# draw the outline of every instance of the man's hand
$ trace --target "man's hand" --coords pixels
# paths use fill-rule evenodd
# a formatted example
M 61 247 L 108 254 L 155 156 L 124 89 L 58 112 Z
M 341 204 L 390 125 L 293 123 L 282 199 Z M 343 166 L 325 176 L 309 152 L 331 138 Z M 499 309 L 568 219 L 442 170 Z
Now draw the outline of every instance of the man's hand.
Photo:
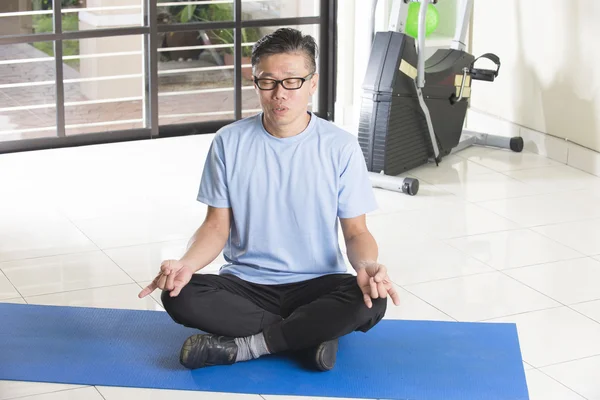
M 170 291 L 170 296 L 175 297 L 179 294 L 183 287 L 188 284 L 194 272 L 180 261 L 176 260 L 166 260 L 161 265 L 160 271 L 154 280 L 145 288 L 139 293 L 138 297 L 142 298 L 152 293 L 156 289 L 158 289 Z
M 376 262 L 362 262 L 357 271 L 357 282 L 363 294 L 365 303 L 369 309 L 372 307 L 372 298 L 386 298 L 388 293 L 397 307 L 400 303 L 399 296 L 389 278 L 387 272 L 387 268 L 383 265 Z

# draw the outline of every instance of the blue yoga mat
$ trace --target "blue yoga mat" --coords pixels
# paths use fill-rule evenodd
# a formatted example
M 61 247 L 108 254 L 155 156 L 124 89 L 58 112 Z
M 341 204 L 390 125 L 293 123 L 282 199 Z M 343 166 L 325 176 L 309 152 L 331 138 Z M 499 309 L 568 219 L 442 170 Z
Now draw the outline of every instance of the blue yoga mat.
M 306 370 L 296 358 L 289 355 L 273 355 L 229 366 L 217 366 L 190 371 L 181 367 L 178 361 L 179 349 L 186 337 L 199 331 L 176 325 L 165 312 L 10 304 L 0 304 L 0 380 L 14 380 L 91 385 L 192 390 L 241 393 L 362 398 L 373 399 L 452 399 L 505 400 L 529 399 L 515 324 L 384 320 L 367 333 L 353 333 L 340 339 L 338 360 L 335 369 L 325 373 Z

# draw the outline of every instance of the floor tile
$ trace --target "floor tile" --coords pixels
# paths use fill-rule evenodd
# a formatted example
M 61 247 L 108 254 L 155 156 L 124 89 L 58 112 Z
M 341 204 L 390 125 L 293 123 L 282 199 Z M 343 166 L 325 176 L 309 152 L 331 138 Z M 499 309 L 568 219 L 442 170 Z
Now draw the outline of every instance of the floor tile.
M 455 321 L 451 317 L 407 291 L 395 285 L 395 286 L 400 298 L 400 306 L 395 306 L 388 298 L 388 303 L 384 319 L 399 320 L 419 320 L 442 321 Z
M 103 398 L 100 394 L 95 387 L 85 387 L 83 388 L 73 389 L 53 392 L 44 394 L 40 394 L 27 397 L 23 398 L 23 400 L 103 400 Z
M 408 285 L 404 288 L 450 316 L 460 321 L 477 321 L 536 310 L 559 306 L 560 304 L 499 272 L 493 272 L 413 285 Z
M 590 400 L 600 400 L 600 383 L 598 380 L 600 368 L 600 355 L 582 359 L 546 367 L 540 370 L 553 378 L 559 381 L 573 390 Z
M 3 273 L 0 270 L 0 300 L 13 298 L 20 297 L 19 293 Z M 0 269 L 2 264 L 0 263 Z
M 376 240 L 397 243 L 402 239 L 419 240 L 429 238 L 446 239 L 491 232 L 518 229 L 519 225 L 476 205 L 466 203 L 460 206 L 452 206 L 435 208 L 428 210 L 419 210 L 403 211 L 391 214 L 375 216 L 370 218 L 369 227 L 373 230 Z M 376 218 L 378 223 L 373 224 Z
M 580 190 L 539 195 L 524 197 L 480 202 L 476 204 L 500 216 L 504 217 L 525 227 L 529 227 L 583 220 L 600 217 L 600 207 L 596 207 L 600 200 L 600 194 L 591 190 Z
M 374 190 L 377 203 L 379 208 L 370 215 L 386 214 L 404 210 L 416 210 L 429 209 L 446 206 L 460 205 L 463 200 L 453 194 L 446 191 L 436 186 L 420 181 L 418 195 L 410 196 L 405 194 L 387 190 L 379 189 Z
M 164 207 L 158 212 L 141 211 L 124 215 L 114 215 L 103 217 L 78 220 L 73 221 L 96 245 L 102 249 L 159 242 L 189 239 L 201 224 L 205 216 L 205 208 L 199 203 L 197 207 L 179 208 Z M 120 228 L 115 229 L 116 225 Z
M 436 183 L 436 185 L 442 189 L 458 196 L 472 202 L 535 195 L 541 192 L 533 186 L 531 186 L 498 172 L 493 172 L 486 174 L 480 174 L 463 178 L 455 177 Z
M 586 255 L 593 255 L 600 254 L 600 218 L 549 225 L 532 228 L 537 232 Z
M 119 400 L 123 399 L 132 400 L 170 400 L 172 399 L 183 400 L 264 400 L 258 395 L 227 393 L 177 390 L 160 390 L 136 388 L 109 387 L 103 386 L 98 386 L 97 390 L 101 393 L 105 400 Z
M 532 288 L 564 304 L 570 304 L 600 299 L 600 262 L 590 258 L 580 258 L 571 260 L 563 261 L 519 268 L 508 270 L 505 273 Z
M 79 388 L 83 388 L 83 386 L 48 383 L 27 382 L 0 380 L 0 400 L 12 399 L 35 395 L 68 390 Z
M 539 192 L 552 193 L 556 192 L 586 189 L 593 187 L 600 188 L 600 178 L 569 166 L 565 165 L 546 167 L 523 170 L 505 172 L 506 175 L 524 183 L 534 188 Z
M 0 263 L 0 268 L 24 297 L 30 296 L 97 287 L 128 283 L 133 282 L 131 278 L 109 259 L 106 255 L 99 251 L 38 258 Z
M 569 307 L 600 323 L 600 300 L 596 300 L 594 301 L 585 302 L 577 304 L 574 304 Z
M 532 312 L 501 318 L 490 319 L 489 322 L 512 322 L 517 324 L 523 359 L 529 364 L 537 368 L 600 354 L 600 324 L 566 307 L 560 307 L 551 309 Z
M 455 155 L 450 155 L 443 158 L 442 162 L 436 166 L 435 163 L 429 163 L 419 167 L 410 171 L 410 174 L 428 183 L 436 185 L 443 183 L 454 182 L 459 181 L 482 174 L 486 174 L 493 173 L 494 171 L 478 164 L 467 160 L 462 157 Z
M 399 285 L 404 285 L 480 273 L 494 271 L 491 267 L 438 240 L 410 241 L 401 241 L 393 246 L 385 245 L 379 247 L 379 261 L 388 268 L 388 273 L 393 282 Z
M 23 298 L 19 297 L 18 298 L 4 299 L 0 299 L 0 303 L 5 303 L 22 304 L 26 304 L 26 302 Z
M 27 296 L 26 299 L 29 304 L 48 305 L 89 307 L 146 310 L 163 310 L 162 306 L 153 297 L 147 297 L 143 299 L 139 299 L 138 295 L 141 290 L 140 286 L 135 283 L 129 284 L 97 288 L 71 291 L 67 292 L 35 296 Z
M 467 153 L 469 149 L 464 152 L 458 153 L 462 157 L 488 168 L 500 172 L 552 166 L 558 166 L 562 164 L 547 158 L 532 153 L 526 152 L 517 153 L 507 149 L 487 151 L 480 151 L 479 153 L 477 148 L 473 148 L 471 153 Z
M 188 243 L 188 239 L 183 240 L 145 244 L 146 245 L 131 246 L 106 249 L 105 252 L 114 262 L 136 281 L 145 281 L 154 279 L 160 268 L 162 262 L 169 259 L 180 259 L 185 253 Z M 221 254 L 210 264 L 211 268 L 215 265 L 221 266 L 227 263 Z
M 404 240 L 410 240 L 428 238 L 432 238 L 426 232 L 414 230 L 408 224 L 408 219 L 405 213 L 419 213 L 419 211 L 405 211 L 389 214 L 371 215 L 367 216 L 366 222 L 369 230 L 380 247 L 394 246 Z M 411 217 L 411 224 L 416 219 Z M 340 246 L 345 252 L 345 245 Z M 344 237 L 340 233 L 340 238 Z
M 477 235 L 445 241 L 450 245 L 489 265 L 494 268 L 499 270 L 568 259 L 582 257 L 583 255 L 544 236 L 528 229 L 515 230 Z
M 525 372 L 529 393 L 529 400 L 584 400 L 584 398 L 567 387 L 538 370 L 528 370 Z
M 18 211 L 11 215 L 0 212 L 0 220 L 2 220 L 2 231 L 0 231 L 0 262 L 21 259 L 96 250 L 97 248 L 82 232 L 67 219 L 51 210 L 44 210 L 40 212 L 34 208 L 27 208 L 28 213 L 22 213 Z

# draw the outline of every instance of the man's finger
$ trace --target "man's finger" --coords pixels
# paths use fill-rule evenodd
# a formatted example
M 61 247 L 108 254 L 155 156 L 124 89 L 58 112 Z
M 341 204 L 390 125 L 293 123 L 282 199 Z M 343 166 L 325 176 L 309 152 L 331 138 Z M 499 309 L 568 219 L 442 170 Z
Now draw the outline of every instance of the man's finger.
M 175 285 L 175 280 L 176 274 L 172 273 L 174 274 L 169 274 L 167 277 L 165 287 L 166 290 L 173 290 Z
M 164 290 L 166 286 L 166 281 L 168 277 L 167 275 L 161 274 L 157 279 L 157 287 L 162 290 Z
M 378 271 L 374 277 L 375 282 L 380 283 L 384 281 L 386 279 L 387 275 L 387 270 L 385 266 L 381 265 L 380 265 L 378 269 Z
M 372 308 L 372 302 L 371 298 L 369 294 L 365 293 L 363 297 L 365 303 L 368 308 Z
M 179 281 L 174 284 L 174 286 L 173 290 L 170 291 L 170 297 L 174 297 L 178 296 L 182 289 L 185 285 L 183 282 Z
M 371 296 L 373 298 L 378 298 L 379 296 L 377 285 L 372 277 L 369 280 Z
M 157 288 L 156 281 L 155 279 L 153 282 L 152 282 L 138 294 L 139 299 L 140 298 L 143 298 L 150 294 L 151 293 Z
M 400 304 L 400 298 L 398 293 L 392 284 L 390 286 L 387 290 L 388 293 L 392 299 L 394 305 L 399 306 Z
M 169 260 L 164 262 L 161 265 L 161 274 L 165 275 L 169 275 L 171 271 L 171 261 Z
M 388 293 L 388 291 L 384 284 L 382 283 L 377 283 L 377 287 L 380 299 L 381 298 L 386 298 Z

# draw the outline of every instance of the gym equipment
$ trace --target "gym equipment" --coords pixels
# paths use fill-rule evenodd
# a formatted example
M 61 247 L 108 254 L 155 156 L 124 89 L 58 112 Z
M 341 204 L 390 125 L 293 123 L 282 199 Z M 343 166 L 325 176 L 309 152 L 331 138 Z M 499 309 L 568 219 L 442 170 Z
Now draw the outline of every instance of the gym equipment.
M 388 32 L 377 32 L 374 38 L 363 86 L 358 139 L 363 152 L 373 186 L 414 195 L 418 193 L 419 180 L 399 175 L 434 160 L 437 166 L 447 154 L 459 151 L 471 145 L 483 145 L 510 149 L 519 153 L 523 148 L 523 141 L 521 137 L 510 138 L 463 130 L 464 121 L 471 93 L 472 80 L 493 82 L 498 75 L 501 63 L 499 57 L 491 53 L 484 54 L 478 58 L 464 51 L 469 18 L 473 0 L 462 0 L 454 39 L 448 49 L 438 49 L 429 59 L 424 60 L 426 14 L 430 1 L 435 5 L 438 0 L 420 0 L 418 41 L 404 33 L 410 0 L 396 0 L 393 5 Z M 495 70 L 476 68 L 475 62 L 483 58 L 495 63 Z
M 259 359 L 227 366 L 209 367 L 191 371 L 179 365 L 179 349 L 186 337 L 199 332 L 174 323 L 166 312 L 73 307 L 43 306 L 0 303 L 0 380 L 17 380 L 105 386 L 116 386 L 275 395 L 385 399 L 527 399 L 527 390 L 516 325 L 501 323 L 469 323 L 401 320 L 383 320 L 367 333 L 357 332 L 340 338 L 336 367 L 327 373 L 304 368 L 298 355 L 291 354 L 266 356 Z

